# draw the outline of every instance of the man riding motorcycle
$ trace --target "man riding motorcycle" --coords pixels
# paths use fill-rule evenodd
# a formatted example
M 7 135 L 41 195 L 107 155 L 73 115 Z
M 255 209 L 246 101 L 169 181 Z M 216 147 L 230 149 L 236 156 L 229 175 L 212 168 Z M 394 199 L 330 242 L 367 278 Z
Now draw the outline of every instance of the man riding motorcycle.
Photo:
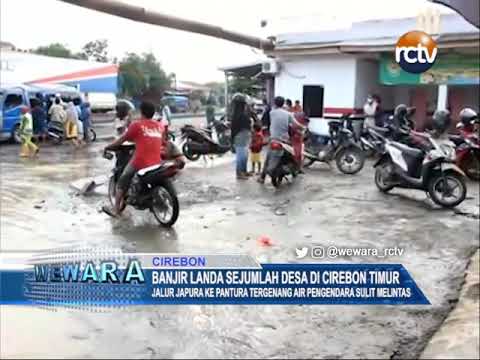
M 112 150 L 119 146 L 125 142 L 133 142 L 136 146 L 134 155 L 124 170 L 117 183 L 117 187 L 115 195 L 115 204 L 113 208 L 105 206 L 101 209 L 113 218 L 118 216 L 122 213 L 124 197 L 127 192 L 133 177 L 140 170 L 158 164 L 162 161 L 162 152 L 165 146 L 165 129 L 161 122 L 153 120 L 155 112 L 155 105 L 147 101 L 141 103 L 140 107 L 141 117 L 140 119 L 130 124 L 126 132 L 121 135 L 117 140 L 105 147 L 104 151 Z
M 283 97 L 277 96 L 274 100 L 274 109 L 270 111 L 270 140 L 276 140 L 282 142 L 290 142 L 290 137 L 289 130 L 291 125 L 294 121 L 293 115 L 285 110 L 283 108 L 285 101 Z M 271 156 L 270 154 L 271 150 L 269 149 L 266 157 L 261 176 L 258 178 L 258 182 L 264 184 L 267 173 L 268 166 Z
M 134 105 L 130 101 L 122 99 L 118 101 L 115 108 L 116 112 L 116 117 L 114 121 L 115 131 L 115 135 L 118 136 L 122 135 L 127 129 L 131 122 L 134 109 Z

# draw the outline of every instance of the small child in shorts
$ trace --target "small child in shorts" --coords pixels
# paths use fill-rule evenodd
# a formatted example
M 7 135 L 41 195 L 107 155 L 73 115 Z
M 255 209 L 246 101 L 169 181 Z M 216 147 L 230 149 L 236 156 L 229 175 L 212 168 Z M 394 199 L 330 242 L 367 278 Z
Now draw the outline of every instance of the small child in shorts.
M 258 168 L 257 174 L 261 174 L 262 161 L 261 154 L 262 148 L 264 144 L 264 138 L 261 125 L 259 123 L 255 123 L 252 135 L 252 140 L 250 148 L 251 153 L 250 155 L 252 166 L 252 172 L 255 173 L 256 164 Z

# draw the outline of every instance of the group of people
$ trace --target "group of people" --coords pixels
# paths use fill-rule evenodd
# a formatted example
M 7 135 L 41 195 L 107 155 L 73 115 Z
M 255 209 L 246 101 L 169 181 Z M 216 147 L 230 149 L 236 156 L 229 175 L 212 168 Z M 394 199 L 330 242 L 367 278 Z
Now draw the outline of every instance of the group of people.
M 301 172 L 303 148 L 303 136 L 307 126 L 307 120 L 298 99 L 293 107 L 292 101 L 279 96 L 274 99 L 273 108 L 264 100 L 265 109 L 261 121 L 248 105 L 246 97 L 242 94 L 235 94 L 232 99 L 232 110 L 230 119 L 232 142 L 236 156 L 236 177 L 240 180 L 245 180 L 254 175 L 256 170 L 259 176 L 258 180 L 261 184 L 265 180 L 269 157 L 268 151 L 262 167 L 262 160 L 261 153 L 263 146 L 267 144 L 266 135 L 269 135 L 270 141 L 275 140 L 292 144 L 300 172 Z M 252 172 L 247 169 L 249 155 L 252 163 Z
M 65 103 L 60 96 L 56 96 L 49 107 L 39 99 L 35 98 L 30 101 L 31 108 L 27 106 L 21 107 L 21 115 L 19 133 L 21 142 L 20 157 L 31 157 L 36 155 L 39 151 L 38 143 L 47 141 L 49 123 L 54 123 L 63 130 L 65 139 L 70 140 L 75 146 L 79 146 L 88 141 L 88 131 L 90 127 L 91 110 L 89 102 L 82 102 L 81 99 L 74 99 Z
M 48 112 L 51 121 L 63 126 L 66 140 L 71 140 L 75 146 L 80 146 L 89 140 L 88 132 L 91 125 L 91 113 L 90 104 L 87 102 L 82 102 L 81 99 L 74 99 L 65 103 L 63 103 L 60 97 L 56 97 Z

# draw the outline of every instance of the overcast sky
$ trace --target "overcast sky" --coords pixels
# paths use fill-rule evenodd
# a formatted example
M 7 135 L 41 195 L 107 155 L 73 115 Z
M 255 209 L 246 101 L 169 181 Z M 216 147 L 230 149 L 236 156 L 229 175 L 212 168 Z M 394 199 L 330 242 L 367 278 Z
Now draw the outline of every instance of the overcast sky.
M 218 67 L 251 62 L 261 57 L 261 53 L 248 47 L 213 38 L 161 27 L 138 23 L 85 9 L 55 0 L 0 0 L 0 36 L 2 41 L 8 41 L 20 48 L 33 48 L 53 42 L 61 42 L 77 52 L 89 40 L 107 38 L 110 45 L 110 54 L 121 58 L 125 52 L 138 52 L 152 51 L 167 72 L 175 72 L 179 80 L 204 82 L 212 80 L 222 80 L 223 76 Z M 262 37 L 293 31 L 313 31 L 347 26 L 352 21 L 376 18 L 414 16 L 428 3 L 424 0 L 259 0 L 175 0 L 171 1 L 157 0 L 124 0 L 130 3 L 168 14 L 221 26 L 227 29 Z M 261 28 L 260 23 L 263 18 L 267 20 L 267 27 Z

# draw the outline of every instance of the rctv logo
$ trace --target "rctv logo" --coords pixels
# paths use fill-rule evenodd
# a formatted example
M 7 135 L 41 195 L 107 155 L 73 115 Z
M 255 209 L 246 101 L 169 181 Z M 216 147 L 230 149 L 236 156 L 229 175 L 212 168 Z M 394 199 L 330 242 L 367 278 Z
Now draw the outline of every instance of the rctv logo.
M 410 31 L 401 36 L 396 43 L 395 54 L 395 60 L 405 72 L 418 74 L 426 71 L 432 67 L 436 59 L 438 50 L 436 42 L 426 33 L 422 31 Z

